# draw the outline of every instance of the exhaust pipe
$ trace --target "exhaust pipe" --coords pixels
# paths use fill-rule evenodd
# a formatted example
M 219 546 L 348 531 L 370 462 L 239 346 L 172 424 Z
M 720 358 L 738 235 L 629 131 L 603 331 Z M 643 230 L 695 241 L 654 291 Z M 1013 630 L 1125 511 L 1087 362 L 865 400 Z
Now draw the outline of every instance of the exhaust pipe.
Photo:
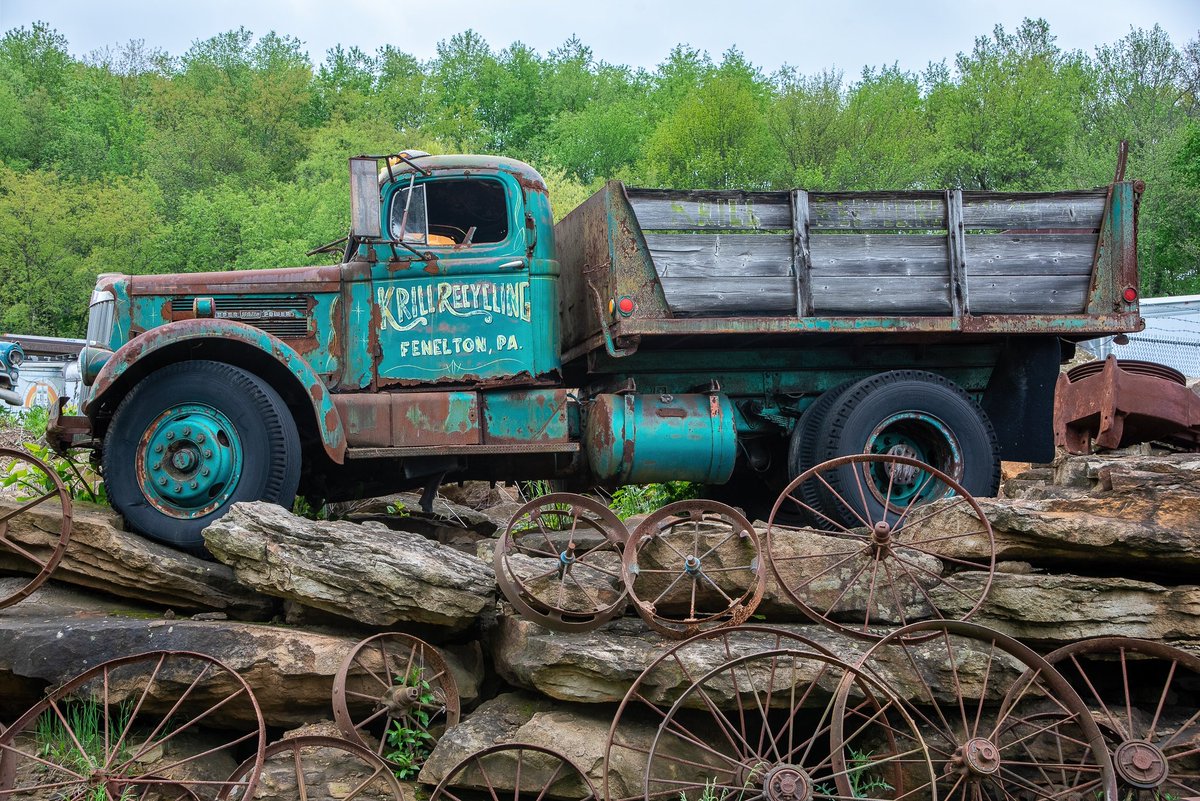
M 22 407 L 24 403 L 23 399 L 14 391 L 10 389 L 0 389 L 0 400 L 2 400 L 8 404 L 14 406 Z

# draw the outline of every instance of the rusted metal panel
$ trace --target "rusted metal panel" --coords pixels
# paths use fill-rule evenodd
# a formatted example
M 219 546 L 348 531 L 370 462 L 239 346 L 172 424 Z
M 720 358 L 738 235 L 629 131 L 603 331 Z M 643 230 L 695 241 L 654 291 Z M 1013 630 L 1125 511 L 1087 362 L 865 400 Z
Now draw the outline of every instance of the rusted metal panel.
M 345 424 L 348 444 L 353 448 L 436 447 L 451 445 L 478 445 L 482 441 L 478 398 L 475 392 L 453 391 L 449 392 L 403 392 L 342 394 L 335 397 L 335 404 Z
M 482 397 L 484 430 L 483 435 L 485 443 L 500 444 L 565 442 L 569 439 L 568 418 L 568 392 L 564 389 L 531 389 L 484 393 Z
M 1111 355 L 1103 362 L 1087 363 L 1059 376 L 1056 392 L 1054 415 L 1055 444 L 1074 454 L 1091 453 L 1093 440 L 1097 449 L 1111 449 L 1157 439 L 1172 439 L 1196 447 L 1200 446 L 1200 397 L 1187 387 L 1183 375 L 1170 368 L 1156 363 L 1117 359 Z
M 311 405 L 322 444 L 328 456 L 336 463 L 342 463 L 347 441 L 340 418 L 325 384 L 302 355 L 278 338 L 245 323 L 228 320 L 194 319 L 165 324 L 136 336 L 116 351 L 101 369 L 81 406 L 83 413 L 92 415 L 110 388 L 130 369 L 148 354 L 189 341 L 214 340 L 236 341 L 260 350 L 281 364 L 299 384 Z

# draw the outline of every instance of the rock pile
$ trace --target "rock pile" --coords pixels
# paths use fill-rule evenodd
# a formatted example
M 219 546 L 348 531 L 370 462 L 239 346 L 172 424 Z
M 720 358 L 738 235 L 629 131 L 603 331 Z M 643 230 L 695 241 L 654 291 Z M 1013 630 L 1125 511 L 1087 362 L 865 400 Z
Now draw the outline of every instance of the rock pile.
M 490 548 L 518 504 L 516 499 L 479 483 L 451 489 L 433 516 L 420 515 L 414 498 L 398 497 L 354 510 L 346 521 L 308 520 L 267 504 L 240 504 L 206 531 L 206 543 L 218 562 L 198 560 L 124 533 L 111 512 L 77 507 L 74 538 L 55 579 L 27 603 L 0 612 L 0 724 L 13 721 L 43 690 L 111 657 L 157 648 L 213 653 L 232 666 L 255 688 L 267 726 L 279 731 L 329 718 L 332 681 L 341 661 L 356 642 L 382 630 L 406 631 L 436 645 L 451 667 L 462 699 L 463 722 L 443 734 L 419 776 L 434 785 L 460 760 L 484 746 L 517 741 L 551 747 L 567 756 L 600 787 L 607 777 L 623 787 L 614 797 L 638 794 L 638 775 L 614 764 L 614 777 L 603 776 L 605 746 L 616 707 L 640 673 L 672 645 L 629 613 L 593 631 L 565 633 L 548 630 L 515 614 L 497 593 Z M 1005 481 L 1002 498 L 978 500 L 994 532 L 997 566 L 986 600 L 973 619 L 1046 652 L 1081 638 L 1122 635 L 1153 640 L 1200 652 L 1200 589 L 1195 578 L 1200 556 L 1200 458 L 1194 455 L 1069 457 L 1049 467 L 1033 467 Z M 770 578 L 755 622 L 768 622 L 855 665 L 872 643 L 839 635 L 810 621 Z M 689 652 L 690 669 L 658 674 L 641 691 L 656 703 L 673 704 L 698 675 L 729 660 L 728 644 L 716 639 Z M 45 506 L 14 519 L 7 535 L 29 549 L 44 547 L 55 511 Z M 948 615 L 967 612 L 982 574 L 963 573 L 936 600 Z M 980 558 L 985 544 L 962 537 L 938 556 L 946 560 Z M 964 694 L 987 685 L 988 663 L 966 660 Z M 642 720 L 622 734 L 633 741 L 654 739 L 654 722 Z M 974 519 L 951 511 L 947 532 L 966 534 Z M 825 547 L 797 540 L 791 548 Z M 762 634 L 763 649 L 778 635 Z M 766 523 L 754 523 L 765 542 Z M 0 571 L 12 566 L 0 552 Z M 898 677 L 893 690 L 907 692 Z

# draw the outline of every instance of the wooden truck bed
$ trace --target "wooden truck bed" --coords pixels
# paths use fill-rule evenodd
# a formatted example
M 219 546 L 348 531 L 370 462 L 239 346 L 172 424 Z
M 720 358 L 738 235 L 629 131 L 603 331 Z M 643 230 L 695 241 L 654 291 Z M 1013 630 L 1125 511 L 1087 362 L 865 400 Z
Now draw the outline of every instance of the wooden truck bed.
M 1139 328 L 1136 302 L 1123 298 L 1126 287 L 1136 288 L 1135 221 L 1137 192 L 1130 181 L 1095 190 L 1039 193 L 941 191 L 820 193 L 803 191 L 756 192 L 635 189 L 612 181 L 555 227 L 561 274 L 564 360 L 604 345 L 606 334 L 615 342 L 659 334 L 713 334 L 896 330 L 934 332 L 1056 333 L 1076 339 Z M 621 297 L 634 300 L 633 314 L 620 313 Z

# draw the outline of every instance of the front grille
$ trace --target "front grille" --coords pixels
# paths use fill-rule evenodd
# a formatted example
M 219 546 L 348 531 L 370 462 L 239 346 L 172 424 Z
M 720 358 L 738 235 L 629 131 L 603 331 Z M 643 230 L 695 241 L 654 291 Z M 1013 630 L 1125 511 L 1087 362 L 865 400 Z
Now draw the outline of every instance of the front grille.
M 306 296 L 259 297 L 217 296 L 213 298 L 215 317 L 219 319 L 231 319 L 246 323 L 283 339 L 308 337 L 312 330 L 312 321 L 308 315 L 310 298 Z M 195 296 L 172 297 L 171 306 L 172 314 L 189 313 L 193 310 Z

